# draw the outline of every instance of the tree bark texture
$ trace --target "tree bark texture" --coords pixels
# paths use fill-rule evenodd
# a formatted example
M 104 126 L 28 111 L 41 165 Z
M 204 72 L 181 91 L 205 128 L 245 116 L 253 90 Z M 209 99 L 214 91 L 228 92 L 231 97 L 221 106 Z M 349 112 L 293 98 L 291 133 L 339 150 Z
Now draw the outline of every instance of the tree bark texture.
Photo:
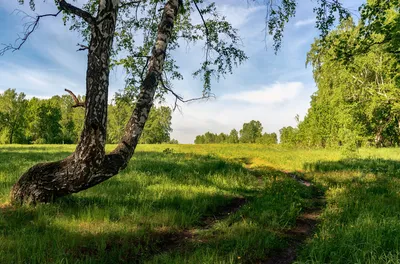
M 128 123 L 121 141 L 114 151 L 106 155 L 105 150 L 106 135 L 110 56 L 116 24 L 119 0 L 101 0 L 99 4 L 99 12 L 91 27 L 91 40 L 89 45 L 86 84 L 85 119 L 83 130 L 75 152 L 65 159 L 55 162 L 37 164 L 24 173 L 13 187 L 11 193 L 11 200 L 15 203 L 26 203 L 49 202 L 56 198 L 87 189 L 104 181 L 117 174 L 126 167 L 135 150 L 152 106 L 155 93 L 162 71 L 168 42 L 170 38 L 179 6 L 179 0 L 169 0 L 165 6 L 161 20 L 158 27 L 157 39 L 150 58 L 146 76 L 143 82 L 136 106 Z M 84 20 L 91 21 L 91 17 Z

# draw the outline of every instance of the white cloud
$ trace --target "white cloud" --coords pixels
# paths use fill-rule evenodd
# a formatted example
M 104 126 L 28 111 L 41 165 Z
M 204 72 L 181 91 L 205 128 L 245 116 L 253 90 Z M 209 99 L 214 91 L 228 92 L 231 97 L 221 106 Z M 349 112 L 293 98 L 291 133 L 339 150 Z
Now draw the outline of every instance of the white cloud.
M 280 103 L 291 99 L 297 96 L 300 90 L 304 89 L 304 85 L 300 82 L 290 82 L 286 83 L 276 83 L 272 85 L 266 86 L 258 90 L 246 91 L 230 94 L 223 95 L 220 100 L 226 100 L 239 101 L 251 103 L 256 104 L 263 104 Z
M 24 92 L 27 96 L 29 98 L 35 97 L 43 99 L 50 98 L 55 95 L 60 95 L 65 94 L 64 88 L 72 90 L 77 94 L 84 95 L 85 91 L 85 76 L 69 76 L 64 72 L 62 68 L 58 69 L 48 69 L 44 67 L 31 67 L 30 65 L 24 66 L 11 63 L 0 62 L 0 68 L 3 68 L 0 72 L 0 91 L 10 88 L 15 88 L 19 92 Z M 123 75 L 118 69 L 111 72 L 110 78 L 109 97 L 109 102 L 116 92 L 124 87 Z
M 315 23 L 316 19 L 315 21 L 315 18 L 308 18 L 310 19 L 299 20 L 296 22 L 295 23 L 295 27 L 298 27 L 307 26 Z
M 18 75 L 22 78 L 38 87 L 42 87 L 48 85 L 48 83 L 44 81 L 43 80 L 38 78 L 39 75 L 37 73 L 31 72 L 22 72 L 17 74 Z
M 43 96 L 29 95 L 30 94 L 26 95 L 27 100 L 28 99 L 32 99 L 34 97 L 38 99 L 49 99 L 52 97 L 50 96 Z
M 251 7 L 245 6 L 236 6 L 230 5 L 224 4 L 226 5 L 222 5 L 218 6 L 218 10 L 220 14 L 222 14 L 226 17 L 227 21 L 231 23 L 234 28 L 239 28 L 246 24 L 254 13 L 264 9 L 264 7 L 262 6 L 255 6 Z
M 294 117 L 298 113 L 302 118 L 309 107 L 310 95 L 316 90 L 312 82 L 312 74 L 310 69 L 304 69 L 304 64 L 306 37 L 311 43 L 315 34 L 303 26 L 311 24 L 311 20 L 301 20 L 296 23 L 289 23 L 286 31 L 294 34 L 286 34 L 284 43 L 288 43 L 278 55 L 274 57 L 269 37 L 264 41 L 264 21 L 265 11 L 263 6 L 249 7 L 245 1 L 218 0 L 218 11 L 238 29 L 243 40 L 243 48 L 251 59 L 234 71 L 234 75 L 227 75 L 218 82 L 213 81 L 213 91 L 219 99 L 207 102 L 195 102 L 182 105 L 182 112 L 177 111 L 173 113 L 172 126 L 174 130 L 171 136 L 183 143 L 193 143 L 195 136 L 210 131 L 214 133 L 228 133 L 232 128 L 240 129 L 243 123 L 253 119 L 262 122 L 266 132 L 277 132 L 281 127 L 296 124 Z M 63 24 L 60 18 L 47 18 L 20 52 L 5 56 L 0 63 L 0 91 L 10 87 L 26 94 L 44 98 L 57 94 L 64 94 L 64 88 L 69 88 L 78 94 L 83 94 L 85 90 L 86 52 L 75 52 L 77 43 L 81 41 L 76 32 L 70 32 Z M 198 67 L 204 56 L 201 43 L 196 47 L 192 47 L 188 51 L 186 45 L 182 45 L 182 49 L 173 53 L 186 80 L 174 82 L 174 90 L 186 98 L 198 97 L 203 86 L 200 80 L 191 78 L 191 72 Z M 124 73 L 121 69 L 110 72 L 110 97 L 124 85 Z M 17 16 L 14 23 L 9 23 L 5 29 L 13 29 L 7 31 L 7 39 L 1 40 L 6 43 L 15 39 L 11 37 L 21 31 L 21 22 Z M 38 1 L 37 6 L 37 13 L 53 13 L 56 9 L 53 2 Z M 20 6 L 10 1 L 5 1 L 6 10 L 11 11 Z M 267 79 L 270 83 L 281 82 L 272 85 L 260 86 Z M 302 17 L 312 17 L 312 8 L 308 14 L 302 13 Z M 194 14 L 197 23 L 201 23 L 200 17 Z M 85 0 L 79 0 L 76 5 L 80 6 Z M 244 88 L 254 87 L 246 92 Z M 170 106 L 174 101 L 168 101 Z M 265 50 L 266 43 L 269 48 Z
M 2 70 L 0 73 L 0 88 L 4 89 L 11 88 L 16 88 L 18 92 L 24 92 L 27 94 L 32 94 L 37 97 L 42 96 L 46 97 L 62 93 L 64 88 L 68 88 L 77 92 L 80 93 L 84 91 L 84 80 L 73 80 L 64 76 L 63 72 L 61 71 L 42 68 L 17 65 L 10 63 L 0 63 Z
M 304 85 L 300 82 L 293 82 L 284 84 L 275 84 L 267 87 L 275 91 L 281 89 L 281 94 L 288 93 L 290 96 L 283 95 L 284 99 L 276 99 L 272 104 L 270 99 L 267 103 L 250 102 L 250 100 L 239 102 L 235 101 L 219 100 L 204 102 L 195 102 L 188 104 L 183 104 L 181 112 L 177 111 L 173 113 L 172 124 L 173 131 L 171 137 L 178 139 L 182 143 L 192 143 L 196 135 L 203 134 L 208 131 L 215 133 L 229 133 L 232 128 L 240 130 L 243 124 L 252 120 L 259 120 L 262 124 L 265 132 L 269 133 L 274 132 L 278 133 L 281 128 L 285 126 L 296 126 L 296 122 L 294 118 L 298 113 L 302 119 L 306 113 L 309 106 L 310 96 L 315 89 L 313 84 Z M 273 92 L 272 95 L 276 96 L 277 92 Z M 266 89 L 262 89 L 258 91 L 263 91 Z

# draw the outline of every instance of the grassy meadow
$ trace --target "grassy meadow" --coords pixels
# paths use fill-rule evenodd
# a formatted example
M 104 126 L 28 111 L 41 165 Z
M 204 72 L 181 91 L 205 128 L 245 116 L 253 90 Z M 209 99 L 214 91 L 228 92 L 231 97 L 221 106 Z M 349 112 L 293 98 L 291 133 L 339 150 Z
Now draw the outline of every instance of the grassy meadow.
M 54 203 L 31 206 L 14 207 L 9 204 L 9 192 L 12 185 L 25 170 L 36 163 L 60 159 L 69 155 L 75 148 L 71 145 L 0 145 L 0 263 L 263 263 L 289 245 L 291 240 L 287 232 L 295 227 L 297 218 L 306 210 L 314 206 L 312 198 L 323 193 L 326 201 L 315 232 L 301 245 L 296 263 L 400 263 L 400 149 L 361 149 L 357 155 L 350 159 L 345 157 L 340 150 L 303 150 L 240 144 L 231 145 L 221 144 L 217 145 L 139 145 L 137 152 L 127 168 L 117 176 L 91 189 L 58 200 Z M 289 176 L 294 174 L 311 182 L 317 187 L 310 188 L 301 184 Z

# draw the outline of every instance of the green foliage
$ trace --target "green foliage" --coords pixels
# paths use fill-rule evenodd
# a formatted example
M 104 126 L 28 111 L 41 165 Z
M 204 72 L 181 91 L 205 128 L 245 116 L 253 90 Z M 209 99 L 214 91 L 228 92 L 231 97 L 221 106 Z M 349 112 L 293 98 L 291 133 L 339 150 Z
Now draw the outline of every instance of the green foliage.
M 161 100 L 168 91 L 163 84 L 171 87 L 170 79 L 180 79 L 184 77 L 180 71 L 178 62 L 170 55 L 184 43 L 192 45 L 200 43 L 204 45 L 204 61 L 200 63 L 198 70 L 193 72 L 193 77 L 200 77 L 203 82 L 203 96 L 211 96 L 211 82 L 212 78 L 218 79 L 223 76 L 232 72 L 233 67 L 243 63 L 247 58 L 244 52 L 240 49 L 241 41 L 237 31 L 217 9 L 216 3 L 202 0 L 182 0 L 179 13 L 169 45 L 163 72 L 159 74 L 163 81 L 159 85 L 157 95 Z M 138 94 L 145 71 L 148 65 L 148 57 L 154 44 L 158 22 L 163 10 L 164 1 L 158 0 L 140 1 L 122 5 L 118 11 L 118 17 L 113 50 L 113 66 L 119 65 L 123 66 L 127 73 L 125 90 L 119 95 L 134 100 Z M 297 1 L 293 0 L 276 1 L 272 0 L 265 1 L 253 0 L 252 2 L 260 3 L 266 6 L 266 32 L 273 36 L 273 46 L 276 52 L 280 49 L 285 26 L 296 13 Z M 348 17 L 349 13 L 339 1 L 318 0 L 318 6 L 314 9 L 317 19 L 317 28 L 321 30 L 321 35 L 325 36 L 334 23 L 337 17 L 342 20 Z M 71 29 L 80 32 L 84 42 L 89 42 L 90 36 L 90 27 L 79 18 L 66 13 L 63 18 L 65 24 L 69 24 Z M 98 10 L 98 0 L 88 0 L 82 8 L 96 17 Z M 30 8 L 35 10 L 35 0 L 29 0 Z M 18 0 L 19 4 L 24 4 L 25 0 Z M 136 38 L 139 34 L 142 38 Z M 201 19 L 197 19 L 200 15 Z
M 344 157 L 349 158 L 355 158 L 359 156 L 357 156 L 359 144 L 358 146 L 357 136 L 354 132 L 348 129 L 343 129 L 343 128 L 339 130 L 339 137 L 343 143 L 342 148 L 342 153 Z
M 340 22 L 342 22 L 350 17 L 350 13 L 348 9 L 344 8 L 344 6 L 338 1 L 318 0 L 319 4 L 315 9 L 314 7 L 314 12 L 316 15 L 316 27 L 320 30 L 322 38 L 325 38 L 328 34 L 331 27 L 334 26 L 336 19 L 336 14 L 338 17 Z
M 147 122 L 141 136 L 139 143 L 144 144 L 157 144 L 170 142 L 170 134 L 172 130 L 171 126 L 172 112 L 169 107 L 162 106 L 160 107 L 153 107 L 150 112 Z M 109 105 L 108 110 L 109 112 L 107 134 L 107 143 L 118 143 L 122 137 L 126 125 L 132 113 L 133 109 L 132 105 L 123 100 L 116 100 L 116 103 Z M 177 144 L 176 142 L 170 144 Z
M 153 107 L 150 112 L 149 117 L 147 121 L 139 142 L 143 144 L 167 143 L 170 142 L 170 132 L 172 132 L 171 124 L 172 114 L 172 110 L 168 107 L 162 106 L 158 108 Z
M 273 47 L 276 53 L 278 52 L 282 45 L 283 35 L 286 24 L 290 21 L 291 18 L 295 16 L 298 2 L 295 0 L 283 0 L 279 1 L 271 0 L 253 0 L 253 2 L 260 3 L 267 7 L 265 19 L 267 33 L 272 36 L 273 42 Z M 329 31 L 335 24 L 336 20 L 342 21 L 349 17 L 350 13 L 341 2 L 337 0 L 333 1 L 325 0 L 317 0 L 317 5 L 313 10 L 316 16 L 316 26 L 320 31 L 321 38 L 325 38 Z
M 179 62 L 171 54 L 182 46 L 186 49 L 188 45 L 203 45 L 205 50 L 204 59 L 192 75 L 201 78 L 203 85 L 203 96 L 209 96 L 211 92 L 211 84 L 212 78 L 218 79 L 224 75 L 232 73 L 233 68 L 244 62 L 248 58 L 240 48 L 241 42 L 238 32 L 217 9 L 215 2 L 196 0 L 196 6 L 192 0 L 183 0 L 180 12 L 174 26 L 173 33 L 168 44 L 168 50 L 164 64 L 164 72 L 159 75 L 163 80 L 159 85 L 156 96 L 161 100 L 167 92 L 163 84 L 171 88 L 171 80 L 180 80 L 188 76 L 183 76 L 180 71 Z M 166 1 L 154 0 L 152 1 L 143 1 L 139 4 L 126 5 L 119 8 L 116 32 L 114 42 L 112 66 L 122 66 L 127 73 L 125 89 L 119 93 L 119 97 L 125 97 L 132 101 L 138 95 L 144 73 L 148 65 L 148 58 L 151 54 L 157 32 L 159 21 Z M 86 42 L 90 40 L 90 30 L 87 24 L 83 23 L 79 18 L 66 16 L 64 22 L 69 24 L 71 29 L 79 31 Z M 90 0 L 82 7 L 95 16 L 98 6 L 98 0 Z M 199 17 L 204 18 L 204 22 Z M 138 35 L 143 36 L 138 39 Z
M 256 139 L 256 143 L 260 144 L 273 145 L 278 143 L 277 134 L 275 133 L 267 134 L 269 133 L 264 133 L 261 137 L 257 138 Z
M 62 117 L 61 114 L 61 110 L 58 103 L 53 98 L 48 100 L 42 100 L 35 98 L 31 98 L 33 99 L 29 100 L 27 111 L 25 114 L 26 117 L 29 121 L 27 125 L 26 136 L 28 142 L 39 144 L 43 144 L 47 143 L 49 144 L 60 143 L 61 139 L 61 127 L 60 122 Z
M 2 94 L 0 94 L 0 143 L 24 143 L 24 128 L 27 120 L 24 115 L 27 107 L 27 101 L 24 93 L 18 93 L 13 89 L 8 89 Z
M 205 136 L 203 135 L 200 135 L 196 136 L 196 137 L 194 141 L 195 144 L 206 144 L 205 140 Z
M 248 123 L 244 123 L 242 128 L 240 131 L 240 142 L 243 143 L 255 143 L 257 138 L 261 138 L 262 136 L 262 131 L 263 129 L 262 124 L 258 121 L 253 120 Z
M 62 143 L 66 144 L 70 144 L 75 143 L 78 137 L 82 127 L 78 124 L 83 124 L 83 109 L 79 108 L 80 109 L 73 109 L 72 106 L 74 103 L 72 97 L 67 95 L 64 95 L 60 97 L 53 97 L 54 100 L 57 100 L 61 111 L 61 120 L 60 120 Z M 82 118 L 80 120 L 76 120 L 77 116 Z
M 166 143 L 173 144 L 179 144 L 178 140 L 174 139 L 172 139 L 168 142 Z
M 279 130 L 280 134 L 280 144 L 287 146 L 295 146 L 298 142 L 298 133 L 299 133 L 297 128 L 294 128 L 290 126 L 288 127 L 284 127 Z
M 281 1 L 281 5 L 276 6 L 273 0 L 270 0 L 267 4 L 268 9 L 267 14 L 266 22 L 269 34 L 273 36 L 273 46 L 276 53 L 281 47 L 284 29 L 286 23 L 288 23 L 290 18 L 295 16 L 296 9 L 297 5 L 297 1 L 293 0 L 287 0 Z
M 216 134 L 214 134 L 210 132 L 206 132 L 204 135 L 200 135 L 196 136 L 194 143 L 197 144 L 210 144 L 229 143 L 238 143 L 237 138 L 237 131 L 236 133 L 236 137 L 235 134 L 231 132 L 231 135 L 228 135 L 224 133 Z
M 228 137 L 228 143 L 234 144 L 239 143 L 239 135 L 236 129 L 232 129 Z
M 370 43 L 359 40 L 366 37 L 366 32 L 370 32 L 369 40 L 377 41 L 386 39 L 388 33 L 385 25 L 390 24 L 391 29 L 400 13 L 391 6 L 383 5 L 386 9 L 380 9 L 385 15 L 386 22 L 381 21 L 382 30 L 378 30 L 378 22 L 372 20 L 367 22 L 361 20 L 357 26 L 349 19 L 340 24 L 337 29 L 329 33 L 324 40 L 316 40 L 307 56 L 307 62 L 313 66 L 314 78 L 319 90 L 311 98 L 311 106 L 303 121 L 299 123 L 294 140 L 288 140 L 288 136 L 281 134 L 281 142 L 288 142 L 292 145 L 308 147 L 343 147 L 346 151 L 357 147 L 374 145 L 380 147 L 400 145 L 400 84 L 398 80 L 400 64 L 396 54 L 388 48 L 394 46 L 387 41 Z M 362 7 L 363 12 L 368 9 L 382 7 L 371 0 L 367 5 Z M 370 19 L 384 19 L 381 15 L 376 13 L 376 17 Z M 363 14 L 364 19 L 370 15 Z
M 126 124 L 131 116 L 133 109 L 131 105 L 121 100 L 116 100 L 115 104 L 108 105 L 108 112 L 107 135 L 107 143 L 117 143 L 122 138 Z
M 18 93 L 13 89 L 9 89 L 0 95 L 0 143 L 11 143 L 60 144 L 68 144 L 77 143 L 82 129 L 84 118 L 84 108 L 73 108 L 74 102 L 70 95 L 56 96 L 49 99 L 43 99 L 33 98 L 28 101 L 23 93 Z M 166 107 L 153 108 L 150 113 L 149 119 L 144 129 L 140 143 L 146 143 L 148 144 L 170 142 L 171 122 L 172 114 L 170 108 Z M 117 100 L 117 103 L 109 105 L 107 139 L 107 143 L 118 143 L 124 130 L 125 126 L 131 115 L 133 107 L 126 102 Z M 173 140 L 170 144 L 178 144 L 177 140 Z M 78 100 L 85 101 L 79 95 Z
M 376 45 L 381 46 L 387 52 L 395 56 L 399 61 L 400 57 L 400 17 L 399 8 L 400 4 L 399 0 L 383 1 L 373 0 L 369 0 L 359 8 L 361 15 L 361 19 L 362 26 L 356 40 L 358 45 L 353 45 L 349 51 L 351 54 L 364 53 L 368 52 Z M 397 78 L 400 78 L 399 74 Z
M 232 129 L 229 135 L 224 133 L 216 134 L 207 131 L 204 135 L 197 135 L 193 143 L 198 144 L 214 144 L 227 143 L 231 144 L 244 143 L 255 143 L 269 145 L 277 144 L 277 136 L 275 132 L 270 134 L 266 133 L 262 134 L 262 126 L 260 122 L 252 120 L 248 123 L 243 124 L 243 127 L 240 131 L 240 139 L 238 133 L 236 129 Z

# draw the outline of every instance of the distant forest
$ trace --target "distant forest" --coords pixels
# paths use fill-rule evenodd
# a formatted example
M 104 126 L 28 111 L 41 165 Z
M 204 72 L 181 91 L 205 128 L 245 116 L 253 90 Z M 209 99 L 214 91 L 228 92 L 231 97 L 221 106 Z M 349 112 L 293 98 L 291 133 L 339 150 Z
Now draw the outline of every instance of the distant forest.
M 400 146 L 400 50 L 398 46 L 400 38 L 396 36 L 399 41 L 389 45 L 375 45 L 366 51 L 358 47 L 357 36 L 363 32 L 363 26 L 354 24 L 352 20 L 347 20 L 329 33 L 325 41 L 325 45 L 318 39 L 314 42 L 307 56 L 307 64 L 312 66 L 314 78 L 318 89 L 311 97 L 311 106 L 302 122 L 297 116 L 298 125 L 294 127 L 283 127 L 280 131 L 280 144 L 295 147 L 335 147 L 344 146 L 356 148 L 363 146 L 389 147 Z M 196 137 L 195 143 L 236 143 L 240 142 L 251 143 L 274 143 L 273 134 L 260 135 L 262 130 L 256 129 L 250 138 L 244 125 L 239 138 L 237 130 L 232 130 L 231 135 L 207 133 Z M 347 53 L 355 46 L 359 52 Z M 259 121 L 252 121 L 252 127 L 262 126 L 255 124 Z M 377 35 L 371 38 L 383 38 Z
M 363 52 L 346 54 L 350 47 L 357 46 L 357 37 L 363 29 L 361 25 L 355 25 L 352 20 L 347 20 L 328 34 L 323 45 L 318 38 L 313 44 L 307 56 L 307 64 L 312 66 L 317 90 L 311 97 L 311 106 L 302 122 L 296 117 L 298 123 L 296 127 L 283 127 L 280 131 L 280 144 L 295 147 L 327 147 L 350 146 L 355 147 L 368 146 L 387 147 L 400 146 L 400 53 L 397 46 L 375 45 Z M 74 102 L 70 95 L 57 96 L 43 100 L 36 98 L 26 99 L 24 94 L 8 88 L 0 97 L 0 143 L 77 143 L 83 123 L 84 108 L 73 108 Z M 233 129 L 229 134 L 208 132 L 195 138 L 195 144 L 222 143 L 249 143 L 278 144 L 277 133 L 262 133 L 263 128 L 259 121 L 253 120 L 244 124 L 240 131 Z M 167 107 L 153 108 L 139 143 L 155 143 L 170 142 L 171 122 L 171 109 Z M 122 100 L 109 105 L 107 143 L 117 143 L 121 136 L 125 125 L 132 111 L 133 105 Z M 326 45 L 326 41 L 332 45 Z
M 267 134 L 269 133 L 262 133 L 263 129 L 262 124 L 258 121 L 253 120 L 248 123 L 244 123 L 242 128 L 239 132 L 235 129 L 232 129 L 229 135 L 224 133 L 214 134 L 210 132 L 206 132 L 204 135 L 200 135 L 196 136 L 194 143 L 197 144 L 211 144 L 228 143 L 232 144 L 239 143 L 255 143 L 272 145 L 273 144 L 277 144 L 278 142 L 277 134 L 275 133 Z
M 74 144 L 78 142 L 84 121 L 84 113 L 85 109 L 82 107 L 76 107 L 76 103 L 70 95 L 54 96 L 49 99 L 41 99 L 35 98 L 27 99 L 24 93 L 17 93 L 15 89 L 9 89 L 0 95 L 0 143 L 5 144 Z M 140 143 L 150 144 L 159 143 L 177 143 L 177 140 L 170 140 L 171 124 L 171 108 L 162 106 L 152 108 L 150 115 L 140 139 Z M 108 116 L 107 143 L 118 143 L 122 135 L 125 126 L 132 112 L 134 105 L 122 100 L 117 100 L 108 106 Z M 79 102 L 85 99 L 78 97 Z

